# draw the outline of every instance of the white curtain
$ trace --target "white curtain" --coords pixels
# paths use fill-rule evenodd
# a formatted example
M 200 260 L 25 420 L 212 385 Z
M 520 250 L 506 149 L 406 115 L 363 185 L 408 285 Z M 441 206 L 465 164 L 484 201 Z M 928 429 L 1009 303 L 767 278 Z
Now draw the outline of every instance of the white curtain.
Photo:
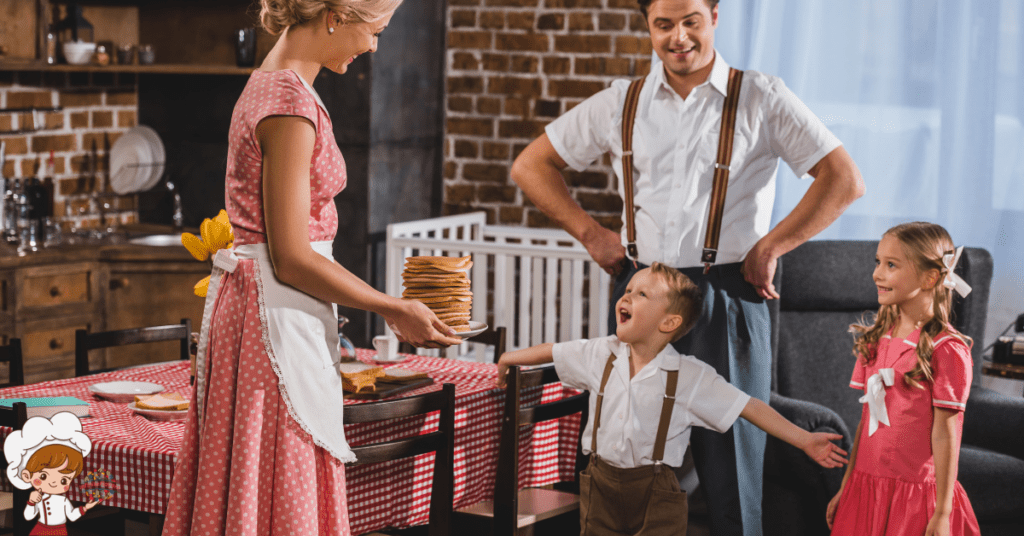
M 878 239 L 885 230 L 900 222 L 922 220 L 943 224 L 957 244 L 986 248 L 995 259 L 986 338 L 975 343 L 989 345 L 1024 309 L 1024 45 L 1024 2 L 1019 0 L 721 0 L 715 46 L 731 65 L 779 76 L 816 113 L 841 140 L 863 173 L 868 192 L 817 238 L 840 239 Z M 791 211 L 810 183 L 796 179 L 787 165 L 781 163 L 772 225 Z

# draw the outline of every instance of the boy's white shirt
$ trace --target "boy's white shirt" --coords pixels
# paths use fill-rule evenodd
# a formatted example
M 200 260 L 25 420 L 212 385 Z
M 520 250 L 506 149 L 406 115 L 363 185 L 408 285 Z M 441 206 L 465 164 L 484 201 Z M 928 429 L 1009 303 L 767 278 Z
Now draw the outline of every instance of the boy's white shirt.
M 681 466 L 689 441 L 691 426 L 699 426 L 722 432 L 728 431 L 751 397 L 730 384 L 710 366 L 690 356 L 680 355 L 670 344 L 630 380 L 629 373 L 629 346 L 613 336 L 553 344 L 553 360 L 559 376 L 563 383 L 573 388 L 590 391 L 590 418 L 582 437 L 583 453 L 590 454 L 597 393 L 608 356 L 612 352 L 616 357 L 613 369 L 605 388 L 600 427 L 598 433 L 598 455 L 606 462 L 617 467 L 628 468 L 654 464 L 652 454 L 666 386 L 666 370 L 679 370 L 675 402 L 666 442 L 663 463 L 675 467 Z

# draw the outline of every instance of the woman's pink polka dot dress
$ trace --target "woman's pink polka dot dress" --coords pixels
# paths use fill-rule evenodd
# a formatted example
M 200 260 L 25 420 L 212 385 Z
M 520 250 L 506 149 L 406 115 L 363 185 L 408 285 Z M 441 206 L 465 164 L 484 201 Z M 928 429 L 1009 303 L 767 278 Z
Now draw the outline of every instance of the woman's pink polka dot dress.
M 289 414 L 265 348 L 260 313 L 260 294 L 254 259 L 241 259 L 235 271 L 222 277 L 211 321 L 204 416 L 202 424 L 197 420 L 195 392 L 189 409 L 182 448 L 178 457 L 163 531 L 164 536 L 207 535 L 350 535 L 346 504 L 344 466 L 310 439 Z M 263 213 L 261 149 L 254 135 L 256 125 L 265 117 L 277 115 L 300 116 L 309 119 L 316 128 L 315 148 L 310 167 L 311 211 L 309 217 L 309 241 L 333 240 L 339 221 L 333 199 L 346 185 L 346 172 L 343 158 L 335 142 L 330 118 L 294 71 L 254 71 L 235 107 L 230 128 L 226 189 L 226 207 L 238 245 L 266 242 Z

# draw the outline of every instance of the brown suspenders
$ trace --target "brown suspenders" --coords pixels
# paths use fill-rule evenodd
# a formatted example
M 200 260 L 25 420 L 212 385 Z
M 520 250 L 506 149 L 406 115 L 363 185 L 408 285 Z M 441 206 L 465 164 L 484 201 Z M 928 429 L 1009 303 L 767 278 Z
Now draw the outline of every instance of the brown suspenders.
M 728 183 L 739 97 L 743 74 L 740 70 L 730 68 L 726 97 L 724 103 L 717 157 L 714 167 L 713 181 L 705 242 L 700 261 L 705 265 L 705 274 L 715 262 L 719 242 L 724 205 Z M 637 258 L 635 219 L 633 193 L 633 165 L 632 136 L 639 100 L 639 95 L 644 83 L 645 77 L 632 81 L 627 91 L 623 114 L 622 137 L 622 167 L 626 216 L 627 248 L 627 256 L 635 262 Z
M 678 378 L 678 370 L 667 371 L 666 391 L 664 397 L 652 458 L 656 465 L 660 465 L 663 458 L 668 429 L 674 404 Z M 592 434 L 591 453 L 597 455 L 597 434 L 600 423 L 600 419 L 603 402 L 604 390 L 614 366 L 615 354 L 610 354 L 606 363 L 596 401 Z

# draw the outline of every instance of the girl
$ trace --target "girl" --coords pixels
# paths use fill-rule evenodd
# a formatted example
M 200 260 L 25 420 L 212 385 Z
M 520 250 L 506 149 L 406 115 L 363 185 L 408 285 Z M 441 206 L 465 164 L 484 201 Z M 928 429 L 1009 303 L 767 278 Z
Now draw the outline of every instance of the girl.
M 834 535 L 878 536 L 887 535 L 980 535 L 978 523 L 964 490 L 956 480 L 962 418 L 972 378 L 971 339 L 957 332 L 949 322 L 953 290 L 965 297 L 971 288 L 953 272 L 963 247 L 956 250 L 946 230 L 935 224 L 916 222 L 896 226 L 885 233 L 878 245 L 874 275 L 880 306 L 873 325 L 851 325 L 851 331 L 859 334 L 853 353 L 858 357 L 850 387 L 865 391 L 863 412 L 841 488 L 828 506 L 826 517 Z
M 262 0 L 261 21 L 267 32 L 280 37 L 258 70 L 253 72 L 234 109 L 230 125 L 226 183 L 226 210 L 235 235 L 234 248 L 216 253 L 197 353 L 196 382 L 174 475 L 163 535 L 174 536 L 244 532 L 251 535 L 349 535 L 343 462 L 354 460 L 342 427 L 343 390 L 335 364 L 339 359 L 335 303 L 380 313 L 405 340 L 417 346 L 445 347 L 462 341 L 422 303 L 383 295 L 350 273 L 330 257 L 339 219 L 333 199 L 346 185 L 346 168 L 332 131 L 332 121 L 311 84 L 323 67 L 341 75 L 358 55 L 376 51 L 378 39 L 401 0 Z

